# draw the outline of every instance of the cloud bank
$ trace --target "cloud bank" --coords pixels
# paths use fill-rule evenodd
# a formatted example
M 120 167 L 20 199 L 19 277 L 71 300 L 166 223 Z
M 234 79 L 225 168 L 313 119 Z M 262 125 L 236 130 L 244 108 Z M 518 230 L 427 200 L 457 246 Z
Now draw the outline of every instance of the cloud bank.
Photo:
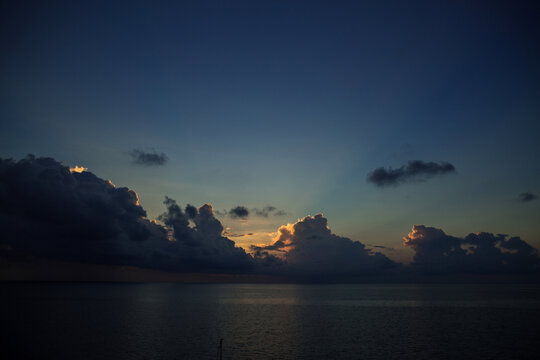
M 540 261 L 537 250 L 518 237 L 509 237 L 504 234 L 494 234 L 483 232 L 476 234 L 471 233 L 463 238 L 454 237 L 446 234 L 440 229 L 419 225 L 415 225 L 410 233 L 404 237 L 404 245 L 412 248 L 415 252 L 414 261 L 411 266 L 424 273 L 435 274 L 462 273 L 500 273 L 537 272 L 540 268 Z
M 168 157 L 163 153 L 158 153 L 154 151 L 150 152 L 146 152 L 140 149 L 134 149 L 130 154 L 131 157 L 134 164 L 148 166 L 161 166 L 166 164 Z
M 123 187 L 115 187 L 110 181 L 101 179 L 89 171 L 75 172 L 53 159 L 29 156 L 21 161 L 0 160 L 0 225 L 3 233 L 1 242 L 9 248 L 11 254 L 24 253 L 50 258 L 79 262 L 134 266 L 173 271 L 246 271 L 253 266 L 252 257 L 221 234 L 223 229 L 220 222 L 213 215 L 212 207 L 206 204 L 197 209 L 189 204 L 183 212 L 173 199 L 166 198 L 165 203 L 167 211 L 160 217 L 165 226 L 147 219 L 145 210 L 141 207 L 136 192 Z
M 164 203 L 166 211 L 155 221 L 149 220 L 134 191 L 124 187 L 117 187 L 108 180 L 101 179 L 81 166 L 70 168 L 50 158 L 38 158 L 31 155 L 22 160 L 0 159 L 0 258 L 14 261 L 34 256 L 40 258 L 91 264 L 123 265 L 178 272 L 276 275 L 293 279 L 309 281 L 337 281 L 353 277 L 384 276 L 389 279 L 402 273 L 421 274 L 539 274 L 540 262 L 536 249 L 518 237 L 487 233 L 470 234 L 463 238 L 447 235 L 440 229 L 417 224 L 404 239 L 404 245 L 415 251 L 414 262 L 409 266 L 398 264 L 376 250 L 380 245 L 367 245 L 332 233 L 324 215 L 307 216 L 294 223 L 281 226 L 271 245 L 252 246 L 250 254 L 236 246 L 234 241 L 225 236 L 238 237 L 225 231 L 209 203 L 198 208 L 192 205 L 181 206 L 173 199 L 166 197 Z M 237 216 L 248 215 L 250 210 L 240 206 L 235 208 Z M 268 214 L 276 212 L 276 208 L 266 207 Z
M 407 165 L 402 166 L 396 169 L 380 167 L 368 174 L 367 181 L 372 183 L 379 187 L 394 186 L 413 181 L 424 181 L 432 177 L 455 172 L 455 167 L 451 164 L 447 162 L 426 162 L 419 160 L 412 161 L 409 161 Z

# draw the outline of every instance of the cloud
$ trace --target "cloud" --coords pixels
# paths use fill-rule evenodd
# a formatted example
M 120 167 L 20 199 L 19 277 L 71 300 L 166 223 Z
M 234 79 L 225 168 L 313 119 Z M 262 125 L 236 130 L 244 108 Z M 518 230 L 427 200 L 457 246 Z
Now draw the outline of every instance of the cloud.
M 163 165 L 167 162 L 168 158 L 164 153 L 158 153 L 154 151 L 150 152 L 146 152 L 140 149 L 134 149 L 130 154 L 132 158 L 134 164 L 149 166 L 159 166 Z
M 248 233 L 242 234 L 230 233 L 227 231 L 226 231 L 222 234 L 225 235 L 228 237 L 233 237 L 231 238 L 240 237 L 252 236 L 255 234 L 253 233 Z
M 268 217 L 269 214 L 277 210 L 276 207 L 272 206 L 267 206 L 261 209 L 255 208 L 254 207 L 253 211 L 257 216 L 264 217 Z
M 537 199 L 538 197 L 538 196 L 530 192 L 524 192 L 526 193 L 521 193 L 519 196 L 520 201 L 525 202 L 529 202 Z
M 229 213 L 228 213 L 230 217 L 235 218 L 246 219 L 249 215 L 249 211 L 246 207 L 242 206 L 237 206 L 229 210 Z
M 252 209 L 253 213 L 257 216 L 266 218 L 270 215 L 277 216 L 283 216 L 287 213 L 283 210 L 278 209 L 274 206 L 265 206 L 265 207 L 261 209 L 255 208 Z
M 173 199 L 166 197 L 164 203 L 166 210 L 156 221 L 149 220 L 134 191 L 124 187 L 118 187 L 86 170 L 77 172 L 50 158 L 37 158 L 30 155 L 23 160 L 0 159 L 0 255 L 4 259 L 25 259 L 29 256 L 40 258 L 91 264 L 123 265 L 178 272 L 198 272 L 260 274 L 278 275 L 306 281 L 336 281 L 358 276 L 396 276 L 410 268 L 417 274 L 448 274 L 523 273 L 536 274 L 540 269 L 538 253 L 533 247 L 518 237 L 487 233 L 470 234 L 463 238 L 453 237 L 436 228 L 418 225 L 404 239 L 404 245 L 415 250 L 414 260 L 410 267 L 398 264 L 376 250 L 389 250 L 379 245 L 366 245 L 332 233 L 323 215 L 308 216 L 279 228 L 272 244 L 252 247 L 252 255 L 236 246 L 234 241 L 226 237 L 250 236 L 254 233 L 229 234 L 215 216 L 213 208 L 209 203 L 197 208 L 193 205 L 181 206 Z
M 404 183 L 414 181 L 422 181 L 435 176 L 442 175 L 455 172 L 455 167 L 451 164 L 447 162 L 426 162 L 419 160 L 415 160 L 413 161 L 409 161 L 408 164 L 396 169 L 380 167 L 368 174 L 367 181 L 372 183 L 379 187 L 394 186 Z
M 165 226 L 147 219 L 145 210 L 140 206 L 137 194 L 132 190 L 122 187 L 115 187 L 110 181 L 101 179 L 89 171 L 71 172 L 69 168 L 50 158 L 36 158 L 31 155 L 17 162 L 0 159 L 0 226 L 2 233 L 0 244 L 9 248 L 8 254 L 26 253 L 35 256 L 76 262 L 135 266 L 173 271 L 184 271 L 249 272 L 253 265 L 253 258 L 242 249 L 235 246 L 234 242 L 222 236 L 223 227 L 213 214 L 212 207 L 207 204 L 197 209 L 188 204 L 185 214 L 173 199 L 166 198 L 165 203 L 167 211 L 160 217 Z
M 287 213 L 283 210 L 278 209 L 274 206 L 269 205 L 262 208 L 253 208 L 249 209 L 244 206 L 237 206 L 233 208 L 228 211 L 216 211 L 217 216 L 223 216 L 228 215 L 232 218 L 246 219 L 253 214 L 254 216 L 268 218 L 270 215 L 275 216 L 283 216 Z
M 327 224 L 327 220 L 323 215 L 319 214 L 314 216 L 307 216 L 295 223 L 280 227 L 273 244 L 266 246 L 253 246 L 256 256 L 264 256 L 269 253 L 274 252 L 280 253 L 285 263 L 282 265 L 287 273 L 297 276 L 313 278 L 343 276 L 345 277 L 379 273 L 397 266 L 398 265 L 381 253 L 367 249 L 364 244 L 350 239 L 333 234 Z
M 229 213 L 230 212 L 226 210 L 222 210 L 214 209 L 214 213 L 216 216 L 223 217 L 228 215 Z
M 199 208 L 193 220 L 195 227 L 190 227 L 187 214 L 183 213 L 181 209 L 173 199 L 166 198 L 165 203 L 167 211 L 158 218 L 172 231 L 173 242 L 169 244 L 168 253 L 173 255 L 171 260 L 178 261 L 184 268 L 193 269 L 200 269 L 216 271 L 233 271 L 250 272 L 253 266 L 253 258 L 240 248 L 235 246 L 235 242 L 223 236 L 223 227 L 220 221 L 214 217 L 213 209 L 210 204 L 205 204 Z
M 379 245 L 375 245 L 367 244 L 365 245 L 372 248 L 385 249 L 383 250 L 394 251 L 395 249 L 395 248 Z
M 189 219 L 193 219 L 197 216 L 198 212 L 196 207 L 192 205 L 188 204 L 185 209 L 185 212 L 187 216 Z
M 518 237 L 509 237 L 504 234 L 494 234 L 483 232 L 476 234 L 472 233 L 463 238 L 454 237 L 446 234 L 440 229 L 419 225 L 414 225 L 411 231 L 404 239 L 404 245 L 410 247 L 416 252 L 412 267 L 423 272 L 433 274 L 464 273 L 501 273 L 532 272 L 540 270 L 540 261 L 536 249 Z

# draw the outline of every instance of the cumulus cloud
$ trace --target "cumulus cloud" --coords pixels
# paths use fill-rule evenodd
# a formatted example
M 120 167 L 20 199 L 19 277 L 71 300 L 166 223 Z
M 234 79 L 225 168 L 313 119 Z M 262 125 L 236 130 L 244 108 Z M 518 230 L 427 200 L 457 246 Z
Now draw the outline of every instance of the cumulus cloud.
M 159 166 L 163 165 L 167 162 L 168 158 L 164 153 L 159 153 L 153 150 L 152 152 L 146 152 L 140 149 L 134 149 L 130 154 L 132 158 L 134 164 L 149 166 Z
M 253 266 L 253 259 L 243 249 L 236 247 L 234 241 L 222 236 L 223 230 L 222 224 L 214 215 L 212 206 L 208 204 L 203 205 L 197 210 L 197 214 L 192 219 L 196 227 L 189 227 L 189 215 L 183 212 L 178 204 L 172 199 L 166 197 L 165 204 L 168 210 L 158 218 L 172 231 L 172 240 L 169 245 L 167 254 L 171 260 L 180 262 L 183 268 L 194 269 L 202 269 L 216 271 L 249 271 Z
M 252 257 L 236 246 L 233 241 L 222 236 L 223 226 L 214 216 L 211 205 L 204 205 L 198 209 L 188 204 L 184 213 L 173 199 L 165 198 L 167 212 L 160 217 L 165 226 L 148 220 L 135 192 L 124 187 L 115 187 L 110 181 L 101 179 L 89 171 L 75 172 L 53 159 L 28 157 L 18 162 L 0 159 L 0 224 L 2 231 L 1 244 L 9 247 L 13 254 L 21 252 L 43 257 L 79 262 L 135 266 L 176 271 L 245 271 L 252 267 Z
M 442 175 L 455 172 L 455 167 L 451 164 L 447 162 L 426 162 L 419 160 L 412 161 L 409 161 L 408 164 L 395 169 L 380 167 L 368 174 L 367 181 L 372 183 L 379 187 L 393 186 L 412 181 L 422 181 L 435 176 Z
M 537 199 L 538 197 L 538 196 L 530 192 L 524 192 L 526 193 L 521 193 L 519 196 L 519 200 L 523 202 L 529 202 Z
M 423 272 L 438 274 L 443 273 L 499 273 L 528 272 L 540 270 L 540 259 L 536 250 L 527 243 L 518 237 L 509 237 L 504 234 L 494 234 L 483 232 L 476 234 L 472 233 L 463 238 L 456 237 L 445 234 L 441 229 L 419 225 L 415 225 L 412 230 L 404 239 L 404 245 L 410 247 L 416 252 L 412 266 Z
M 247 253 L 228 237 L 250 236 L 254 233 L 232 234 L 225 231 L 209 203 L 197 208 L 192 205 L 182 207 L 173 199 L 166 197 L 164 203 L 166 210 L 156 221 L 149 220 L 134 191 L 124 187 L 117 187 L 108 180 L 101 179 L 80 165 L 76 171 L 50 158 L 37 158 L 30 155 L 19 161 L 0 159 L 0 254 L 3 259 L 23 258 L 29 255 L 44 258 L 95 264 L 125 265 L 171 271 L 273 274 L 307 280 L 334 280 L 357 276 L 386 274 L 392 276 L 407 268 L 394 262 L 375 249 L 388 250 L 380 245 L 366 245 L 332 233 L 324 215 L 306 216 L 295 223 L 280 227 L 271 245 L 252 246 L 252 254 Z M 436 228 L 416 225 L 403 243 L 416 252 L 411 268 L 423 273 L 447 274 L 460 273 L 533 273 L 540 271 L 539 259 L 537 250 L 518 237 L 488 233 L 470 234 L 463 238 L 453 237 Z M 250 214 L 246 207 L 237 207 L 238 216 Z M 269 208 L 269 214 L 277 211 Z
M 287 272 L 291 274 L 310 277 L 315 276 L 353 276 L 378 273 L 383 272 L 387 269 L 394 268 L 398 265 L 381 253 L 367 249 L 365 245 L 359 242 L 333 234 L 328 226 L 326 217 L 319 214 L 314 216 L 307 216 L 295 223 L 280 227 L 273 244 L 265 246 L 252 246 L 257 255 L 263 257 L 269 253 L 276 252 L 280 253 L 285 263 L 283 265 Z

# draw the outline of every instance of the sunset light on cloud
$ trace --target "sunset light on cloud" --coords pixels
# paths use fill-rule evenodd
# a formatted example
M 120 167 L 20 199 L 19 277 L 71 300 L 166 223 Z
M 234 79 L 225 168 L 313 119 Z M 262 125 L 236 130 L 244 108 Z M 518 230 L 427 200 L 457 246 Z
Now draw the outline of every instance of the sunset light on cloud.
M 76 165 L 75 167 L 69 169 L 71 173 L 72 172 L 81 173 L 84 171 L 86 171 L 89 169 L 81 166 Z

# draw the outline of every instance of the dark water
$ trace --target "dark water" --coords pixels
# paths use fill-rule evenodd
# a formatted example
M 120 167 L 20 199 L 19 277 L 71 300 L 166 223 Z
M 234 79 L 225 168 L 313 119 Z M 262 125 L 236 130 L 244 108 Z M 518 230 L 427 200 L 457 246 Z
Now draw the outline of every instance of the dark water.
M 0 317 L 0 359 L 216 359 L 219 339 L 223 337 L 223 359 L 515 359 L 538 358 L 540 342 L 540 287 L 529 285 L 189 285 L 167 284 L 1 284 Z

